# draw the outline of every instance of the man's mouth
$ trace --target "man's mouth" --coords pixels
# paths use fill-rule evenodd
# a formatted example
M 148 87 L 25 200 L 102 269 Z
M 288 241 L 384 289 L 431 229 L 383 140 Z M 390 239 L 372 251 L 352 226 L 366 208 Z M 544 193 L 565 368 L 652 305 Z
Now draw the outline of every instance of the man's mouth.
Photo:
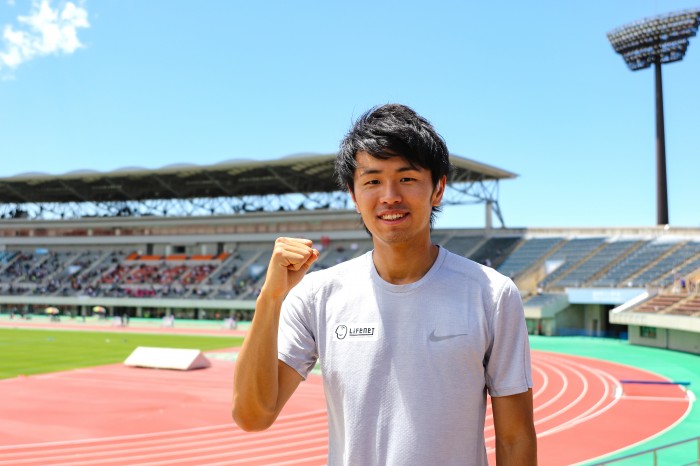
M 400 213 L 393 213 L 389 214 L 384 214 L 379 216 L 382 220 L 386 220 L 391 221 L 400 219 L 406 216 L 406 214 Z

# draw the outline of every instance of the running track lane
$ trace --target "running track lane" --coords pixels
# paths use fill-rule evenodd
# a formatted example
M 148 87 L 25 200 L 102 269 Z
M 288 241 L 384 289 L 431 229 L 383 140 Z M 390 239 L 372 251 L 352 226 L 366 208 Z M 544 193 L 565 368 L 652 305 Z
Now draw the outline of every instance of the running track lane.
M 233 363 L 212 358 L 212 368 L 187 372 L 130 368 L 120 364 L 0 381 L 0 397 L 3 401 L 0 417 L 0 465 L 148 465 L 152 466 L 297 464 L 304 465 L 325 465 L 327 454 L 327 424 L 321 379 L 313 375 L 301 385 L 273 428 L 261 433 L 245 433 L 232 424 L 229 412 Z M 597 360 L 533 351 L 535 419 L 541 465 L 566 465 L 588 460 L 645 440 L 674 425 L 687 413 L 691 404 L 682 390 L 674 386 L 625 387 L 626 393 L 620 396 L 620 379 L 664 380 L 658 376 L 639 369 Z M 493 465 L 494 436 L 491 413 L 489 409 L 485 431 L 490 460 Z

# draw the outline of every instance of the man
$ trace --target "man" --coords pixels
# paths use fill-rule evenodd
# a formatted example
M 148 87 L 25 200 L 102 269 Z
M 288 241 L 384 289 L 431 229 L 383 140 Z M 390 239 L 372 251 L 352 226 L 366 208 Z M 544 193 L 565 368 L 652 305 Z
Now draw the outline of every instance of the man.
M 233 418 L 245 431 L 269 428 L 298 385 L 320 359 L 329 419 L 329 465 L 487 465 L 484 432 L 487 390 L 491 396 L 498 465 L 536 465 L 536 442 L 532 414 L 532 385 L 528 340 L 519 292 L 508 278 L 431 243 L 430 231 L 445 189 L 450 164 L 446 144 L 429 123 L 405 105 L 384 105 L 364 113 L 344 138 L 335 164 L 340 184 L 349 191 L 374 245 L 373 251 L 328 269 L 304 275 L 320 255 L 308 239 L 282 238 L 277 239 L 251 327 L 235 366 Z

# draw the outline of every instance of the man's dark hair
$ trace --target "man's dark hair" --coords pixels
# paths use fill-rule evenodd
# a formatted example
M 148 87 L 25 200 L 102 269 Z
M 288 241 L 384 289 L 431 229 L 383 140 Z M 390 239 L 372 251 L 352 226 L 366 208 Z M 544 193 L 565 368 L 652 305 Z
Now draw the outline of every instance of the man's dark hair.
M 354 175 L 356 167 L 356 153 L 364 151 L 376 158 L 383 159 L 400 156 L 410 163 L 421 167 L 430 171 L 434 188 L 441 178 L 450 172 L 449 152 L 444 140 L 427 120 L 408 107 L 400 104 L 388 104 L 374 107 L 359 117 L 342 141 L 335 163 L 336 177 L 341 189 L 354 191 Z M 433 224 L 436 213 L 440 211 L 440 207 L 433 207 L 431 218 L 431 228 Z

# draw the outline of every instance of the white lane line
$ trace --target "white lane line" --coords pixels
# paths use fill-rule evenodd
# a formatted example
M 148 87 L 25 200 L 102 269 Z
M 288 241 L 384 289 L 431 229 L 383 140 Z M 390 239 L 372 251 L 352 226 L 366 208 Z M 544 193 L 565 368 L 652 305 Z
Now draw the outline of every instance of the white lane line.
M 146 454 L 134 455 L 128 450 L 123 450 L 121 455 L 114 455 L 109 458 L 96 460 L 92 459 L 81 461 L 80 459 L 74 458 L 66 462 L 53 462 L 52 458 L 42 459 L 44 465 L 61 466 L 71 466 L 112 464 L 116 462 L 120 464 L 139 465 L 147 464 L 152 465 L 172 465 L 182 462 L 186 462 L 190 464 L 199 464 L 200 459 L 223 458 L 228 458 L 232 461 L 237 461 L 237 457 L 245 456 L 244 461 L 252 454 L 258 454 L 275 450 L 283 450 L 279 455 L 291 455 L 306 448 L 299 448 L 321 443 L 327 446 L 325 433 L 325 428 L 315 432 L 310 432 L 314 438 L 283 443 L 273 446 L 268 445 L 255 448 L 242 449 L 234 443 L 225 444 L 218 448 L 205 447 L 199 448 L 180 449 L 175 442 L 169 451 Z
M 542 385 L 536 388 L 536 390 L 533 394 L 533 401 L 536 400 L 545 393 L 547 388 L 549 384 L 549 376 L 546 371 L 541 368 L 537 362 L 533 361 L 532 366 L 533 372 L 539 374 L 542 379 Z
M 558 402 L 563 396 L 568 395 L 567 391 L 570 385 L 569 378 L 564 371 L 560 370 L 558 365 L 562 365 L 568 371 L 572 371 L 566 364 L 556 361 L 549 360 L 547 361 L 539 361 L 538 363 L 546 367 L 552 373 L 558 376 L 561 380 L 562 386 L 558 393 L 547 401 L 538 406 L 534 407 L 533 412 L 535 419 L 535 425 L 537 425 L 559 415 L 562 412 L 570 409 L 575 406 L 585 393 L 585 379 L 579 376 L 584 382 L 584 387 L 576 398 L 567 404 L 562 410 L 556 411 L 552 414 L 543 418 L 537 418 L 537 414 L 548 407 L 552 404 Z M 488 423 L 485 427 L 485 439 L 488 444 L 495 439 L 494 431 L 495 433 L 495 427 L 492 421 L 492 414 L 486 417 Z
M 69 445 L 87 445 L 97 443 L 122 441 L 129 442 L 142 439 L 149 439 L 167 436 L 172 436 L 187 435 L 199 432 L 205 432 L 224 429 L 228 430 L 232 429 L 239 430 L 232 423 L 209 426 L 204 426 L 143 434 L 135 434 L 88 439 L 61 441 L 1 446 L 0 451 L 4 451 L 22 448 L 28 448 L 47 447 Z M 326 409 L 320 409 L 301 413 L 297 413 L 280 416 L 277 423 L 294 420 L 299 418 L 312 417 L 320 414 L 325 415 Z
M 617 404 L 620 401 L 611 396 L 611 385 L 605 383 L 607 378 L 611 381 L 615 382 L 615 378 L 606 372 L 599 369 L 593 369 L 582 366 L 595 374 L 599 379 L 603 381 L 605 388 L 603 395 L 596 403 L 583 413 L 563 423 L 544 432 L 538 433 L 538 438 L 547 436 L 560 431 L 568 429 L 599 416 L 607 411 Z M 614 387 L 614 382 L 612 385 Z
M 259 445 L 267 446 L 271 444 L 276 445 L 280 443 L 327 431 L 327 423 L 324 417 L 318 422 L 304 421 L 299 425 L 281 430 L 268 431 L 255 434 L 245 433 L 249 437 L 236 439 L 224 431 L 215 435 L 210 434 L 199 440 L 193 439 L 195 436 L 184 436 L 165 440 L 138 442 L 130 443 L 126 446 L 122 444 L 112 445 L 106 444 L 99 446 L 76 448 L 60 450 L 34 451 L 3 455 L 0 465 L 9 464 L 13 465 L 26 464 L 36 464 L 37 458 L 41 457 L 48 461 L 57 461 L 71 459 L 84 461 L 90 458 L 97 459 L 107 456 L 116 457 L 124 453 L 127 448 L 129 454 L 144 452 L 172 454 L 174 447 L 178 452 L 187 451 L 187 447 L 205 447 L 216 449 L 218 444 L 228 449 L 234 444 L 238 452 L 241 447 L 249 447 Z
M 681 416 L 673 423 L 666 428 L 634 443 L 630 444 L 613 451 L 607 452 L 597 457 L 587 459 L 571 466 L 579 466 L 590 463 L 620 452 L 627 451 L 635 447 L 650 441 L 670 431 L 683 422 L 690 413 L 693 407 L 693 403 L 689 403 L 685 413 Z

